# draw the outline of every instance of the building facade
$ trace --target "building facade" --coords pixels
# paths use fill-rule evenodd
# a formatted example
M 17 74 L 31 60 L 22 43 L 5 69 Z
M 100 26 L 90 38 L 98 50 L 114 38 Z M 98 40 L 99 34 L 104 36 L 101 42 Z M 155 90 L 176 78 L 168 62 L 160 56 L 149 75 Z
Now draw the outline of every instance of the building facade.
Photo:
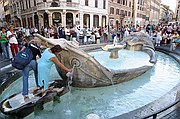
M 173 14 L 174 14 L 172 10 L 171 10 L 169 6 L 162 4 L 161 3 L 160 12 L 160 18 L 159 22 L 162 23 L 168 24 L 166 23 L 173 21 Z
M 10 7 L 10 3 L 9 5 L 10 1 L 8 0 L 3 0 L 4 11 L 5 21 L 7 23 L 11 23 L 11 16 Z
M 142 26 L 149 24 L 149 23 L 156 24 L 159 22 L 160 8 L 160 6 L 161 0 L 109 0 L 109 7 L 108 11 L 109 17 L 109 25 L 113 26 L 117 26 L 120 22 L 121 20 L 121 16 L 122 12 L 124 14 L 123 25 L 130 24 L 132 25 L 133 24 L 137 25 Z
M 11 0 L 10 5 L 11 12 L 12 10 L 11 17 L 11 22 L 17 26 L 21 26 L 25 27 L 27 26 L 32 27 L 34 26 L 38 28 L 41 28 L 42 26 L 47 27 L 53 25 L 62 23 L 63 27 L 68 26 L 73 27 L 73 23 L 79 25 L 79 27 L 83 28 L 84 24 L 85 25 L 89 28 L 107 25 L 108 21 L 108 15 L 107 11 L 108 7 L 108 1 L 106 0 L 15 0 Z
M 152 24 L 158 24 L 159 23 L 160 15 L 160 8 L 161 0 L 150 0 L 150 13 L 149 22 Z
M 109 22 L 109 25 L 112 26 L 117 27 L 122 24 L 123 25 L 128 25 L 132 23 L 133 22 L 132 15 L 132 0 L 109 0 L 108 5 Z
M 138 24 L 140 26 L 144 26 L 146 21 L 146 17 L 148 17 L 146 15 L 147 11 L 146 6 L 147 8 L 147 4 L 146 1 L 148 0 L 144 1 L 146 0 L 138 0 L 137 3 L 137 8 L 136 6 L 137 13 L 136 17 L 137 16 L 136 20 L 136 24 Z
M 175 20 L 180 22 L 180 0 L 176 0 L 176 5 L 175 16 Z

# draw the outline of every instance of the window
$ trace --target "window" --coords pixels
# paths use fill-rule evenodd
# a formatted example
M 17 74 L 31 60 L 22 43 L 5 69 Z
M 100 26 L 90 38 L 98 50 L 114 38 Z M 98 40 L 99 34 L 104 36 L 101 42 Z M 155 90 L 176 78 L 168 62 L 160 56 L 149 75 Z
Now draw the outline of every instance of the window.
M 29 1 L 29 8 L 31 8 L 31 4 L 30 0 Z
M 34 0 L 34 6 L 36 6 L 36 0 Z
M 122 4 L 125 5 L 125 0 L 123 0 Z
M 26 7 L 28 10 L 28 4 L 27 0 L 26 1 Z
M 21 10 L 24 10 L 24 2 L 22 0 L 22 7 L 23 9 Z
M 8 3 L 5 7 L 4 5 L 4 11 L 10 10 L 9 9 L 9 5 Z
M 129 2 L 129 7 L 131 7 L 131 2 Z
M 116 15 L 119 15 L 119 9 L 116 9 Z
M 131 12 L 128 12 L 128 16 L 131 16 Z
M 72 0 L 67 0 L 67 2 L 72 2 Z
M 124 14 L 124 10 L 121 10 L 121 14 Z
M 95 7 L 98 8 L 98 0 L 95 0 Z
M 88 6 L 88 0 L 85 0 L 85 6 Z
M 127 16 L 127 11 L 125 11 L 125 16 Z
M 103 3 L 103 9 L 106 9 L 106 0 L 104 0 Z
M 112 6 L 110 9 L 110 14 L 114 14 L 114 8 Z

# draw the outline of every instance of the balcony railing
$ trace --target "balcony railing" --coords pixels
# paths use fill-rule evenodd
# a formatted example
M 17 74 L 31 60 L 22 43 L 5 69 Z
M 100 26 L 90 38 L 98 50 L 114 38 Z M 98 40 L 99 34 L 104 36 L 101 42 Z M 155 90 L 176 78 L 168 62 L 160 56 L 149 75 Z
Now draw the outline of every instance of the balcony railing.
M 37 8 L 35 7 L 31 7 L 33 8 L 29 8 L 27 9 L 21 10 L 21 14 L 31 12 L 37 10 Z
M 56 1 L 54 2 L 41 2 L 37 3 L 37 9 L 49 8 L 58 7 L 63 9 L 68 8 L 75 9 L 79 9 L 79 3 L 68 2 L 60 1 Z

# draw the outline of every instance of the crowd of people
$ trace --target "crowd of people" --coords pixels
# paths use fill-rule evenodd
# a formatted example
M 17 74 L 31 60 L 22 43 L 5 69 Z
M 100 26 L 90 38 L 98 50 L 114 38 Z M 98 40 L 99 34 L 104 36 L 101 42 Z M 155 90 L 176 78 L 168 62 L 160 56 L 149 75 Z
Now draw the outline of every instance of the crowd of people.
M 63 38 L 69 41 L 74 40 L 84 45 L 87 44 L 100 43 L 100 41 L 105 43 L 112 42 L 116 44 L 120 43 L 123 39 L 123 38 L 128 37 L 131 33 L 136 32 L 143 32 L 149 35 L 153 42 L 155 46 L 159 46 L 163 44 L 170 46 L 170 50 L 174 50 L 180 43 L 175 41 L 180 40 L 180 24 L 171 24 L 167 25 L 163 24 L 153 25 L 149 24 L 146 26 L 140 27 L 138 24 L 136 27 L 133 25 L 126 25 L 122 27 L 104 26 L 106 27 L 93 27 L 90 31 L 86 25 L 81 29 L 75 25 L 71 29 L 68 25 L 65 29 L 61 24 L 53 26 L 46 28 L 42 27 L 39 31 L 35 28 L 29 28 L 28 26 L 25 28 L 21 28 L 14 30 L 14 26 L 9 26 L 9 28 L 1 27 L 0 36 L 0 41 L 3 59 L 13 59 L 17 55 L 19 51 L 23 51 L 25 48 L 29 47 L 33 54 L 33 58 L 29 64 L 22 70 L 23 78 L 23 87 L 22 94 L 26 97 L 28 94 L 28 79 L 30 70 L 34 70 L 35 79 L 37 87 L 41 87 L 44 83 L 44 90 L 48 90 L 48 84 L 50 76 L 50 67 L 54 64 L 63 69 L 67 72 L 71 72 L 73 70 L 64 66 L 58 59 L 56 55 L 64 49 L 60 45 L 56 45 L 53 47 L 47 49 L 42 53 L 39 45 L 33 40 L 33 34 L 39 32 L 42 36 L 53 39 L 58 39 Z M 36 57 L 38 55 L 40 59 L 38 63 Z M 27 45 L 30 43 L 30 46 Z
M 39 45 L 36 40 L 32 38 L 33 32 L 27 26 L 26 29 L 20 28 L 16 30 L 15 30 L 13 26 L 9 26 L 9 30 L 4 27 L 1 28 L 0 39 L 1 46 L 2 50 L 2 55 L 4 60 L 9 60 L 11 59 L 13 65 L 13 61 L 18 58 L 19 54 L 26 50 L 25 49 L 29 48 L 30 49 L 32 54 L 32 58 L 28 64 L 23 67 L 22 72 L 22 76 L 23 83 L 22 96 L 23 94 L 24 98 L 28 98 L 28 81 L 30 69 L 34 71 L 34 73 L 36 85 L 37 86 L 39 90 L 43 90 L 45 93 L 51 89 L 48 87 L 48 83 L 50 78 L 50 70 L 52 65 L 55 64 L 62 69 L 63 69 L 67 72 L 71 72 L 73 70 L 70 68 L 68 68 L 63 65 L 58 59 L 56 56 L 57 56 L 57 54 L 63 50 L 65 50 L 59 45 L 55 45 L 55 46 L 51 48 L 47 48 L 42 54 L 42 52 Z M 40 60 L 37 62 L 38 58 Z

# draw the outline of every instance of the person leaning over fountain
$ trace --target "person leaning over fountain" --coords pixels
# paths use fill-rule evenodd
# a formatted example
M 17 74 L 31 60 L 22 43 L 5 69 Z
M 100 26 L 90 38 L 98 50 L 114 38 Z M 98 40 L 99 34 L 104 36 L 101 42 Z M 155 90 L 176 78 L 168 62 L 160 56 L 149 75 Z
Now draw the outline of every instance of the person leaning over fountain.
M 120 34 L 118 31 L 117 34 L 114 38 L 113 43 L 114 46 L 118 44 L 118 42 L 120 42 L 121 41 Z
M 28 97 L 28 83 L 29 71 L 32 70 L 34 71 L 35 79 L 37 88 L 38 86 L 39 88 L 38 83 L 38 76 L 37 65 L 36 56 L 39 55 L 37 56 L 41 57 L 41 53 L 38 46 L 35 44 L 35 40 L 32 40 L 28 43 L 24 43 L 26 44 L 22 47 L 21 51 L 22 51 L 26 48 L 28 47 L 32 52 L 33 58 L 27 66 L 22 70 L 23 78 L 23 87 L 22 94 L 25 98 Z
M 51 67 L 53 64 L 54 63 L 59 67 L 63 69 L 68 72 L 71 72 L 72 70 L 73 69 L 69 69 L 62 64 L 58 59 L 56 56 L 57 54 L 63 50 L 66 50 L 64 49 L 59 45 L 55 45 L 55 46 L 51 48 L 47 48 L 42 55 L 42 56 L 38 63 L 38 84 L 41 88 L 44 82 L 44 90 L 48 91 L 48 84 L 50 76 L 50 71 Z

